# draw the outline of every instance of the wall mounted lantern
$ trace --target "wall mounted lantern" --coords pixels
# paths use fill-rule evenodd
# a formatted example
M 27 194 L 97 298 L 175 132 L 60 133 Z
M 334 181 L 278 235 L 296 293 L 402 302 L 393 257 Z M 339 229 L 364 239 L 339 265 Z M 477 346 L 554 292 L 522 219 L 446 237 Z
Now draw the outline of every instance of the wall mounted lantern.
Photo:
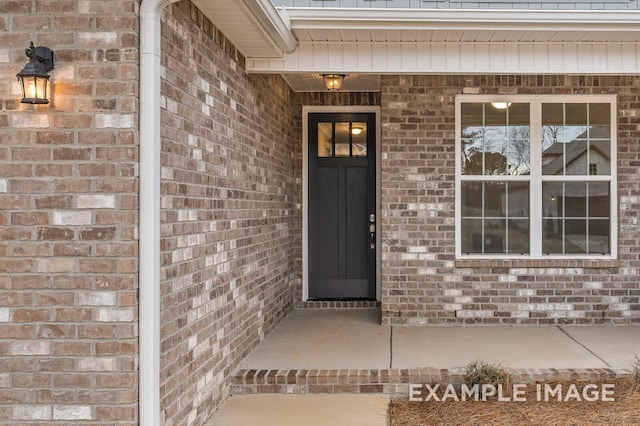
M 340 89 L 342 85 L 345 75 L 343 74 L 324 74 L 322 75 L 326 88 L 330 91 L 336 91 Z
M 25 55 L 31 59 L 16 76 L 20 82 L 23 96 L 21 103 L 36 104 L 48 104 L 49 102 L 47 91 L 50 75 L 47 73 L 54 68 L 53 52 L 49 48 L 39 46 L 35 48 L 33 42 L 31 42 L 29 48 L 25 49 Z

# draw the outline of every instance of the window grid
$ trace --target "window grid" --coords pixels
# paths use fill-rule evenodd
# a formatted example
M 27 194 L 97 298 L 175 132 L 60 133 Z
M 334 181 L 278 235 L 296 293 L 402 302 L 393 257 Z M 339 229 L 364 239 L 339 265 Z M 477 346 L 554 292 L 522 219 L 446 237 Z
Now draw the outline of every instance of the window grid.
M 462 253 L 461 232 L 462 215 L 460 190 L 462 181 L 474 181 L 483 182 L 503 180 L 516 181 L 528 181 L 530 193 L 530 208 L 529 219 L 530 250 L 528 254 L 517 256 L 535 259 L 542 258 L 565 258 L 569 256 L 573 258 L 615 258 L 617 254 L 617 232 L 616 168 L 616 152 L 617 146 L 615 129 L 616 99 L 615 95 L 578 95 L 566 96 L 560 95 L 514 96 L 498 97 L 491 95 L 461 95 L 456 98 L 456 253 L 458 257 L 472 258 L 476 255 L 486 258 L 484 246 L 482 252 L 469 255 Z M 496 101 L 509 102 L 530 103 L 530 132 L 531 170 L 530 175 L 504 175 L 500 176 L 484 175 L 463 175 L 461 168 L 461 105 L 466 102 L 477 103 L 481 102 L 485 104 Z M 591 133 L 587 133 L 587 171 L 581 175 L 567 175 L 565 166 L 561 175 L 543 175 L 541 158 L 542 138 L 542 105 L 548 103 L 561 103 L 563 112 L 562 122 L 566 124 L 566 104 L 587 104 L 587 121 L 591 123 L 589 104 L 610 104 L 609 126 L 611 130 L 610 139 L 610 175 L 591 175 Z M 563 240 L 562 253 L 543 254 L 542 239 L 543 221 L 548 218 L 542 214 L 542 183 L 555 182 L 562 182 L 564 191 L 568 182 L 585 182 L 588 191 L 588 183 L 597 182 L 605 182 L 609 184 L 609 217 L 590 217 L 589 205 L 585 207 L 586 217 L 566 217 L 563 209 L 563 217 L 554 220 L 562 219 Z M 579 219 L 585 221 L 585 253 L 567 253 L 566 242 L 566 220 Z M 592 221 L 608 221 L 609 225 L 608 243 L 609 249 L 607 253 L 591 253 L 590 240 Z M 515 253 L 509 252 L 507 244 L 507 254 L 490 253 L 492 258 L 514 257 Z M 566 144 L 562 151 L 566 161 Z M 484 237 L 484 223 L 487 218 L 483 216 L 483 239 Z M 506 236 L 510 232 L 507 225 Z

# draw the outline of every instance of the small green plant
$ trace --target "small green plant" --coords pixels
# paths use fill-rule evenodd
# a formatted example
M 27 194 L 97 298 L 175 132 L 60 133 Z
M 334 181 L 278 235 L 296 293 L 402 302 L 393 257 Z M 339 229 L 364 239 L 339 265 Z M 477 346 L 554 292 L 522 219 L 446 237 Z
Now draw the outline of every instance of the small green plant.
M 632 385 L 633 391 L 640 391 L 640 357 L 636 355 L 634 359 L 631 364 L 633 372 L 632 373 Z
M 466 373 L 464 377 L 466 384 L 470 387 L 474 385 L 490 384 L 495 386 L 500 385 L 508 385 L 510 380 L 509 375 L 503 368 L 498 365 L 485 362 L 484 361 L 476 360 L 476 361 L 469 363 L 466 368 Z

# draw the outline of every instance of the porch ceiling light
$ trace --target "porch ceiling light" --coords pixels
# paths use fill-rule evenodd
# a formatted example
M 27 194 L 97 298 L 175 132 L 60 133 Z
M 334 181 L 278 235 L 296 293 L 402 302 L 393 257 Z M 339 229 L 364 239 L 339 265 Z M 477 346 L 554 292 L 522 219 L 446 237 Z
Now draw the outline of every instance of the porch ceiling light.
M 352 130 L 352 134 L 354 135 L 358 135 L 362 134 L 363 130 L 363 128 L 361 127 L 353 127 Z
M 23 96 L 21 103 L 36 104 L 48 104 L 49 100 L 47 94 L 48 85 L 50 77 L 48 71 L 52 70 L 54 66 L 53 53 L 49 48 L 39 46 L 35 48 L 32 41 L 29 46 L 25 51 L 26 55 L 30 60 L 16 76 L 20 82 Z
M 492 102 L 491 104 L 495 109 L 502 110 L 509 108 L 511 104 L 510 102 Z
M 343 74 L 324 74 L 322 75 L 326 88 L 330 91 L 336 91 L 340 89 L 342 85 L 345 75 Z

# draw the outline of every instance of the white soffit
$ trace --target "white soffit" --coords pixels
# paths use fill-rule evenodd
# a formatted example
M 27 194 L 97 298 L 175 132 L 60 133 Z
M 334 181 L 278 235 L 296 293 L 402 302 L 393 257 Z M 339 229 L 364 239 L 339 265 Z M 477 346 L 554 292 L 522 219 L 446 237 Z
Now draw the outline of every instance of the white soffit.
M 640 69 L 640 12 L 626 11 L 539 11 L 487 10 L 367 9 L 287 8 L 292 30 L 298 40 L 298 49 L 279 58 L 247 57 L 248 72 L 317 74 L 332 72 L 360 74 L 471 73 L 517 73 L 540 74 L 569 73 L 602 74 L 638 74 Z
M 297 92 L 327 92 L 322 75 L 318 74 L 297 74 L 289 73 L 281 75 L 290 87 Z M 355 74 L 346 74 L 340 92 L 374 92 L 380 90 L 380 74 Z
M 284 52 L 290 52 L 296 48 L 296 40 L 290 29 L 288 18 L 284 9 L 278 11 L 270 0 L 193 0 L 193 2 L 232 43 L 245 57 L 281 57 Z

